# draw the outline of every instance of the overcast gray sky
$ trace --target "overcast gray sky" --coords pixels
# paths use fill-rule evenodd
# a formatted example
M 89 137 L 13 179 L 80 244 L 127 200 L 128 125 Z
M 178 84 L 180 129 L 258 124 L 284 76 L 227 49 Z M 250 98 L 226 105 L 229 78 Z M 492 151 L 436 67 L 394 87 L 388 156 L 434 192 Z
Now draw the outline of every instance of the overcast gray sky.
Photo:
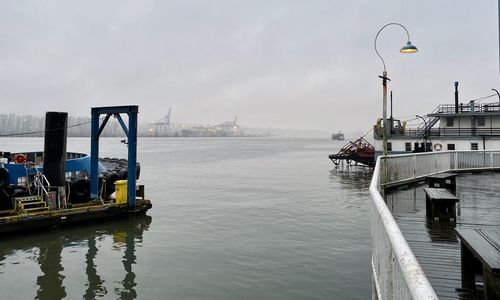
M 453 103 L 453 81 L 460 81 L 460 96 L 462 101 L 491 94 L 491 88 L 500 88 L 498 41 L 498 18 L 497 1 L 433 0 L 410 1 L 394 0 L 374 1 L 346 0 L 260 1 L 212 0 L 188 1 L 2 1 L 0 13 L 0 87 L 1 113 L 33 114 L 39 115 L 48 110 L 67 111 L 72 115 L 89 115 L 91 106 L 140 104 L 140 122 L 158 120 L 172 107 L 172 122 L 218 123 L 238 117 L 240 124 L 247 126 L 355 131 L 369 130 L 382 111 L 381 62 L 374 52 L 373 41 L 378 30 L 387 22 L 400 22 L 409 29 L 413 42 L 420 50 L 416 55 L 401 54 L 397 51 L 407 41 L 404 31 L 397 27 L 387 27 L 379 37 L 378 46 L 386 62 L 394 97 L 395 116 L 407 117 L 431 112 L 439 103 Z

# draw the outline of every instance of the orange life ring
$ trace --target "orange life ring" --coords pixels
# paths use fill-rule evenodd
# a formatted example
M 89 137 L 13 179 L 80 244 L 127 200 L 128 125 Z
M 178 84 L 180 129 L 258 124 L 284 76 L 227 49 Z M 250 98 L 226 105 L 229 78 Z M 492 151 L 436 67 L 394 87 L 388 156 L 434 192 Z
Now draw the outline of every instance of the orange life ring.
M 15 163 L 17 163 L 21 164 L 26 162 L 27 160 L 27 159 L 26 155 L 22 154 L 16 154 L 14 160 Z
M 436 143 L 435 145 L 434 143 L 434 147 L 433 145 L 435 151 L 441 151 L 442 149 L 442 145 L 440 143 Z

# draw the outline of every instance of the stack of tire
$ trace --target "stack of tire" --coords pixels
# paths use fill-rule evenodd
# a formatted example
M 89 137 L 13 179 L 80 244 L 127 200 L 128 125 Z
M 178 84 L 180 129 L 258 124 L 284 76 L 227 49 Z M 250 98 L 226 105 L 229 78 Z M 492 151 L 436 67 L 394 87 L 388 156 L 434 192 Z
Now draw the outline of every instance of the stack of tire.
M 19 197 L 28 196 L 29 193 L 26 187 L 15 185 L 9 185 L 9 171 L 5 168 L 0 168 L 0 210 L 9 210 L 14 209 L 14 205 L 13 200 L 15 197 Z
M 101 174 L 101 178 L 105 180 L 105 185 L 103 189 L 105 197 L 107 197 L 112 194 L 115 190 L 115 181 L 120 180 L 127 180 L 128 174 L 128 159 L 108 158 L 100 158 L 99 161 L 105 168 L 105 172 L 104 170 Z M 136 179 L 139 179 L 140 173 L 140 163 L 136 163 Z
M 118 180 L 126 180 L 128 175 L 128 162 L 126 159 L 110 158 L 100 158 L 99 162 L 104 166 L 105 170 L 99 175 L 99 193 L 103 191 L 103 198 L 106 198 L 115 191 L 114 183 Z M 88 202 L 90 198 L 90 180 L 87 178 L 71 178 L 68 182 L 70 186 L 70 191 L 68 199 L 70 203 L 81 203 Z M 138 179 L 140 174 L 140 164 L 136 163 L 136 179 Z

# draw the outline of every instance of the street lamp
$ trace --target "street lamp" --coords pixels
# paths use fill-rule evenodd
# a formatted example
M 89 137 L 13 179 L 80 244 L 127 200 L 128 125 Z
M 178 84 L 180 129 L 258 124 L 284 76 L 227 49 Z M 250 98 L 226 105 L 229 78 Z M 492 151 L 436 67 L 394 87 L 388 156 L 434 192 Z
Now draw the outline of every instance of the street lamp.
M 427 124 L 425 120 L 422 116 L 418 115 L 416 115 L 416 117 L 422 119 L 422 120 L 424 124 L 424 130 L 422 134 L 424 141 L 424 152 L 427 152 L 427 133 L 426 135 Z
M 492 87 L 492 91 L 495 91 L 500 101 L 500 94 L 498 90 L 493 88 Z
M 404 29 L 408 37 L 406 45 L 401 48 L 400 51 L 402 53 L 414 53 L 419 50 L 411 43 L 409 33 L 405 26 L 399 23 L 388 23 L 381 28 L 376 35 L 374 42 L 375 51 L 381 60 L 383 64 L 384 69 L 383 70 L 383 75 L 378 77 L 382 78 L 383 88 L 383 147 L 383 154 L 385 158 L 387 155 L 387 138 L 388 134 L 387 117 L 387 81 L 390 80 L 387 76 L 386 65 L 384 60 L 380 54 L 377 49 L 377 40 L 382 30 L 389 26 L 394 25 L 399 26 Z

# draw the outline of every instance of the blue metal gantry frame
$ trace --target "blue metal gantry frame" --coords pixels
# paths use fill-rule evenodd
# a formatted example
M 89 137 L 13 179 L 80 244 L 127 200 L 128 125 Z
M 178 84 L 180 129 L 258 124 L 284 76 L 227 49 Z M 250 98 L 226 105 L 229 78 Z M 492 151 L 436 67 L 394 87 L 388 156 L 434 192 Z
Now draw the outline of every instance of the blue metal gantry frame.
M 128 168 L 127 187 L 128 203 L 129 209 L 135 209 L 136 203 L 136 171 L 137 149 L 137 122 L 138 106 L 114 106 L 110 107 L 96 107 L 92 108 L 91 123 L 91 166 L 90 170 L 91 184 L 91 198 L 98 198 L 98 166 L 99 144 L 99 138 L 110 117 L 114 116 L 118 121 L 125 133 L 128 139 Z M 122 112 L 123 113 L 128 115 L 128 129 L 121 117 Z M 99 125 L 100 115 L 106 114 L 101 124 Z

